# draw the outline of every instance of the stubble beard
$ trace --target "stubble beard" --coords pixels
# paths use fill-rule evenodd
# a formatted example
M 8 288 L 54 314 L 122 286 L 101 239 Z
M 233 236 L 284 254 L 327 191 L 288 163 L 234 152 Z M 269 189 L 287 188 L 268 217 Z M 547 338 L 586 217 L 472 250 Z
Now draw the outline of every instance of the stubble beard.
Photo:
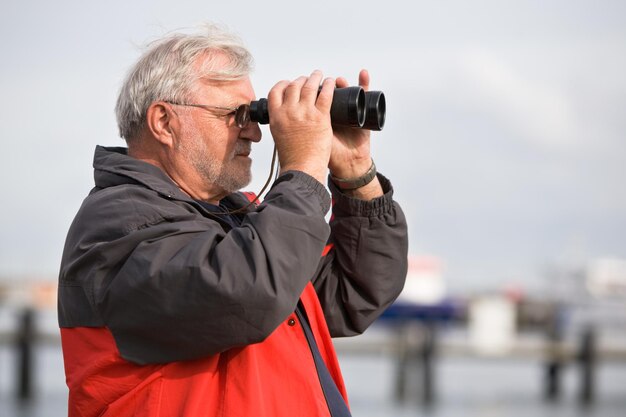
M 204 180 L 208 188 L 219 188 L 228 194 L 232 193 L 239 190 L 249 184 L 251 180 L 251 161 L 249 158 L 237 157 L 238 154 L 246 150 L 249 151 L 250 143 L 243 140 L 238 140 L 232 154 L 226 156 L 225 160 L 220 160 L 215 157 L 207 143 L 199 132 L 188 132 L 187 137 L 179 147 L 179 149 Z

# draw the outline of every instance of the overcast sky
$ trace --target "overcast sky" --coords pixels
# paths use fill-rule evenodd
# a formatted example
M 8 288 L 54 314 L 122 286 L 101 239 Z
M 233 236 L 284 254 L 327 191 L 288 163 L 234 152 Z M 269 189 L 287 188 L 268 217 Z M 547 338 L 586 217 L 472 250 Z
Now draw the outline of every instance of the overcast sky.
M 373 152 L 379 170 L 391 178 L 409 220 L 411 253 L 439 256 L 446 264 L 445 274 L 452 287 L 498 287 L 513 282 L 532 284 L 545 279 L 546 266 L 564 262 L 581 263 L 602 256 L 626 258 L 626 2 L 534 1 L 515 2 L 489 1 L 317 1 L 308 3 L 289 1 L 74 1 L 4 2 L 0 16 L 0 120 L 3 156 L 0 168 L 4 182 L 0 211 L 0 279 L 29 276 L 55 280 L 66 231 L 81 202 L 92 185 L 92 155 L 96 144 L 121 146 L 112 108 L 123 76 L 141 52 L 142 45 L 168 32 L 210 21 L 221 23 L 240 34 L 255 56 L 256 68 L 253 78 L 257 96 L 264 97 L 276 80 L 293 78 L 319 68 L 328 76 L 344 75 L 354 82 L 361 67 L 370 69 L 373 88 L 385 91 L 388 107 L 386 128 L 373 136 Z M 255 179 L 250 188 L 258 191 L 268 172 L 272 141 L 266 129 L 263 141 L 253 149 Z

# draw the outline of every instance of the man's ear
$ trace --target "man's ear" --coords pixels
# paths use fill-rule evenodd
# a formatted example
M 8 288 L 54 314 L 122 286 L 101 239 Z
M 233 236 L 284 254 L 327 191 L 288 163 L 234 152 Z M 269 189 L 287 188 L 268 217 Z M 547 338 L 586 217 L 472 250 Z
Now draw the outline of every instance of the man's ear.
M 149 107 L 146 114 L 146 127 L 150 132 L 153 137 L 167 147 L 174 147 L 174 138 L 178 129 L 178 116 L 170 105 L 164 102 L 154 102 Z

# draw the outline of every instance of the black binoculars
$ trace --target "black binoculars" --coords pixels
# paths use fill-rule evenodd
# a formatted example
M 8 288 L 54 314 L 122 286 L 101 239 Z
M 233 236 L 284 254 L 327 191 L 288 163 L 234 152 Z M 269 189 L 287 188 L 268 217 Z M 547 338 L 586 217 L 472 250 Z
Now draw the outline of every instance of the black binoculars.
M 333 126 L 343 126 L 360 128 L 379 131 L 383 128 L 385 122 L 386 106 L 385 97 L 382 91 L 371 91 L 365 92 L 363 88 L 358 86 L 354 86 L 343 88 L 335 88 L 330 112 L 331 114 L 331 122 Z M 250 102 L 250 119 L 261 124 L 268 124 L 270 120 L 267 99 L 263 98 Z

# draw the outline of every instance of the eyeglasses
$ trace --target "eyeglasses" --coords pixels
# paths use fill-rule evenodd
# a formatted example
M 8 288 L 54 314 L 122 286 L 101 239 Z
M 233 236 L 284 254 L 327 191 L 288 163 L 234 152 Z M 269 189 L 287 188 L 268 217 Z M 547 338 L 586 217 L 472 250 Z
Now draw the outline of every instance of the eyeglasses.
M 208 111 L 219 110 L 227 110 L 229 113 L 223 114 L 216 113 L 217 115 L 222 117 L 234 115 L 235 124 L 236 124 L 238 128 L 243 129 L 249 125 L 250 121 L 250 108 L 249 104 L 242 104 L 236 107 L 215 106 L 199 104 L 180 103 L 168 101 L 165 102 L 174 105 L 189 107 L 195 107 L 204 109 Z

